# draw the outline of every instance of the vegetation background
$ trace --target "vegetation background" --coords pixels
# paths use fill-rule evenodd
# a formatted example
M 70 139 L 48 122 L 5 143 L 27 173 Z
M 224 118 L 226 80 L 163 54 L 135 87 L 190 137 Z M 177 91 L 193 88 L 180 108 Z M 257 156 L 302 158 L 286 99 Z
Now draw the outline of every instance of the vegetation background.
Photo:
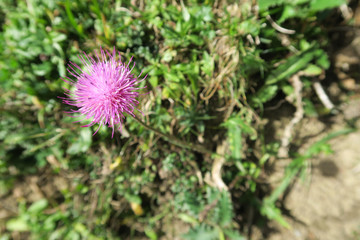
M 357 114 L 340 120 L 343 124 L 334 131 L 328 127 L 315 142 L 301 136 L 304 126 L 300 123 L 312 118 L 324 122 L 344 115 L 341 105 L 359 97 L 359 58 L 350 58 L 356 50 L 349 53 L 341 63 L 334 53 L 354 40 L 360 24 L 358 1 L 332 0 L 244 0 L 240 1 L 220 0 L 189 1 L 141 0 L 126 1 L 116 0 L 1 0 L 0 8 L 0 239 L 248 239 L 268 239 L 275 230 L 292 228 L 289 218 L 290 214 L 283 203 L 296 179 L 309 179 L 312 159 L 322 153 L 332 153 L 328 141 L 357 131 Z M 68 74 L 66 70 L 68 61 L 79 63 L 78 55 L 99 50 L 100 46 L 109 50 L 116 48 L 127 61 L 133 55 L 137 65 L 133 71 L 138 74 L 142 71 L 149 76 L 142 84 L 147 87 L 138 107 L 144 112 L 143 121 L 149 126 L 190 144 L 185 146 L 163 137 L 128 116 L 122 133 L 117 132 L 111 140 L 111 129 L 102 127 L 96 136 L 91 136 L 98 126 L 82 128 L 63 112 L 70 109 L 58 98 L 69 85 L 60 79 Z M 271 124 L 280 116 L 284 116 L 284 121 L 277 125 Z M 356 229 L 351 234 L 354 239 L 359 236 Z M 274 174 L 279 176 L 275 182 L 271 180 Z M 199 151 L 198 144 L 207 151 Z

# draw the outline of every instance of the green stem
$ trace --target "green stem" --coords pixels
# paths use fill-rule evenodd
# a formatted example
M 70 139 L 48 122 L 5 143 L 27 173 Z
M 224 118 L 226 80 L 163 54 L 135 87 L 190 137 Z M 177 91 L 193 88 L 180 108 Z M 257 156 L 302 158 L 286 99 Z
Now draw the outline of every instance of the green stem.
M 133 116 L 134 119 L 143 126 L 147 129 L 152 131 L 156 133 L 158 135 L 164 138 L 170 142 L 176 145 L 184 148 L 191 149 L 198 152 L 208 154 L 214 154 L 213 152 L 207 149 L 201 145 L 192 143 L 189 143 L 179 139 L 172 135 L 167 134 L 162 132 L 161 131 L 150 126 L 145 123 L 140 119 L 136 116 Z

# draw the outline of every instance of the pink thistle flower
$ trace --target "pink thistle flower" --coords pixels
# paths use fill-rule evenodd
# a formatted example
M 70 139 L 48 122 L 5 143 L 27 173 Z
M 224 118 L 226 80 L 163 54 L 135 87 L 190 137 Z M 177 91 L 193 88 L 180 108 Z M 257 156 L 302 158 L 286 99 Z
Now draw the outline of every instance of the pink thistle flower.
M 138 80 L 142 73 L 136 78 L 131 72 L 135 66 L 135 62 L 131 70 L 129 67 L 132 57 L 127 65 L 121 61 L 121 57 L 119 52 L 119 60 L 116 60 L 116 52 L 114 47 L 113 53 L 105 52 L 100 48 L 101 52 L 100 56 L 95 52 L 97 61 L 93 58 L 84 52 L 84 55 L 79 57 L 85 67 L 82 69 L 76 64 L 70 61 L 67 71 L 76 79 L 75 81 L 68 77 L 64 81 L 75 87 L 75 91 L 65 89 L 67 97 L 63 98 L 63 103 L 77 107 L 77 110 L 72 110 L 68 113 L 79 113 L 85 118 L 76 122 L 92 118 L 92 122 L 81 127 L 88 127 L 98 123 L 99 126 L 93 135 L 96 134 L 102 125 L 106 125 L 112 128 L 112 138 L 114 134 L 115 125 L 119 125 L 119 129 L 121 130 L 125 113 L 134 116 L 133 110 L 137 110 L 136 105 L 140 103 L 135 99 L 139 96 L 139 89 L 138 84 L 144 80 L 146 76 L 141 80 Z

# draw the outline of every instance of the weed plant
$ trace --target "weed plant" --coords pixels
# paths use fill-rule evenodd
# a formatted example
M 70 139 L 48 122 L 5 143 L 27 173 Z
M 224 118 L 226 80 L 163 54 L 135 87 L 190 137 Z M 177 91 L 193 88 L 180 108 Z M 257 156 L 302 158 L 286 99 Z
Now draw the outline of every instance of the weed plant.
M 280 139 L 270 140 L 266 137 L 265 111 L 287 100 L 296 107 L 293 77 L 298 75 L 302 86 L 301 103 L 307 116 L 319 116 L 313 101 L 315 94 L 311 83 L 323 75 L 331 65 L 326 50 L 329 41 L 326 30 L 326 22 L 338 12 L 338 8 L 345 0 L 324 1 L 320 0 L 198 1 L 192 0 L 186 1 L 56 0 L 1 0 L 0 5 L 0 173 L 1 208 L 9 209 L 5 200 L 11 198 L 15 207 L 6 218 L 0 221 L 0 239 L 62 239 L 173 239 L 177 236 L 186 239 L 245 239 L 253 225 L 262 228 L 270 219 L 289 227 L 279 208 L 278 200 L 291 182 L 306 168 L 307 160 L 322 151 L 328 151 L 327 140 L 348 131 L 335 133 L 311 146 L 304 155 L 290 151 L 287 157 L 292 159 L 278 188 L 272 189 L 267 182 L 266 168 L 277 159 L 281 144 Z M 130 116 L 125 118 L 122 132 L 116 131 L 112 139 L 112 128 L 103 127 L 92 137 L 98 126 L 83 128 L 65 113 L 70 107 L 62 103 L 58 96 L 64 96 L 64 88 L 71 87 L 61 79 L 70 74 L 66 71 L 69 60 L 83 67 L 78 57 L 82 52 L 91 53 L 101 47 L 109 52 L 114 48 L 121 53 L 123 60 L 129 60 L 133 55 L 136 65 L 133 71 L 138 74 L 142 71 L 149 76 L 139 85 L 146 88 L 140 98 L 138 107 L 145 115 L 137 114 L 140 122 Z M 176 139 L 186 144 L 177 144 Z

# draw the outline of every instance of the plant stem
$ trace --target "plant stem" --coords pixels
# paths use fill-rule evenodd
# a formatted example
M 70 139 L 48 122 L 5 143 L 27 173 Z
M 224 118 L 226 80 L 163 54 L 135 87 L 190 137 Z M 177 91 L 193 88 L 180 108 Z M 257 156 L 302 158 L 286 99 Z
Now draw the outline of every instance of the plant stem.
M 152 131 L 164 138 L 170 142 L 176 145 L 184 148 L 191 149 L 198 152 L 202 153 L 211 154 L 211 155 L 214 154 L 213 152 L 207 149 L 201 145 L 192 143 L 189 143 L 179 139 L 172 135 L 167 134 L 162 132 L 161 131 L 150 126 L 145 123 L 135 115 L 135 116 L 132 117 L 139 123 L 147 129 Z

